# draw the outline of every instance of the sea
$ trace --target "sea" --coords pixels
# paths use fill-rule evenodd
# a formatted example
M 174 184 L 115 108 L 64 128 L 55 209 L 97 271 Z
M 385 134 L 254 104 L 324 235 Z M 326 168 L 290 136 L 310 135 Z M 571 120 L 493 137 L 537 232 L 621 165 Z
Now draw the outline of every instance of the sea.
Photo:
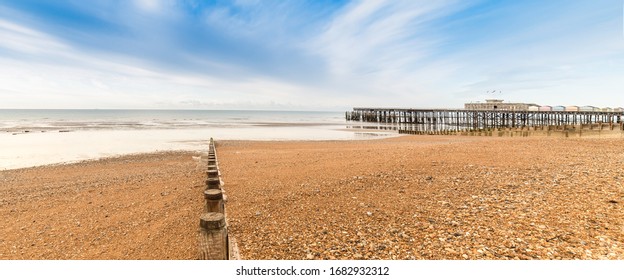
M 268 141 L 305 140 L 359 140 L 384 138 L 397 136 L 396 130 L 382 125 L 363 124 L 344 120 L 344 112 L 306 111 L 263 111 L 241 110 L 105 110 L 101 109 L 83 110 L 5 109 L 0 109 L 0 170 L 12 169 L 51 164 L 63 163 L 136 153 L 179 150 L 202 151 L 207 149 L 207 141 L 211 138 L 217 140 L 261 140 Z

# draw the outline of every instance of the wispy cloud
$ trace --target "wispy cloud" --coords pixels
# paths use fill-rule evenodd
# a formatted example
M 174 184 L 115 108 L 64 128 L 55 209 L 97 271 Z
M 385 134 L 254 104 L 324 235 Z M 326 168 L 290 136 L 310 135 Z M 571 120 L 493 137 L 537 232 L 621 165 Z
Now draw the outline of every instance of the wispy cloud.
M 486 90 L 501 90 L 503 99 L 541 103 L 593 103 L 600 106 L 624 104 L 620 80 L 624 58 L 620 2 L 611 0 L 584 2 L 554 1 L 400 1 L 266 1 L 244 0 L 237 1 L 149 0 L 121 1 L 23 1 L 0 2 L 0 96 L 3 107 L 45 107 L 196 108 L 286 108 L 317 109 L 356 106 L 458 107 L 464 102 L 487 97 Z
M 614 76 L 598 69 L 587 72 L 582 69 L 592 64 L 603 65 L 609 61 L 622 59 L 621 40 L 613 38 L 617 22 L 621 20 L 613 10 L 612 0 L 597 4 L 552 2 L 546 3 L 503 4 L 483 1 L 467 3 L 451 1 L 430 3 L 386 1 L 367 1 L 354 4 L 332 23 L 320 41 L 335 76 L 353 85 L 359 85 L 358 94 L 372 97 L 358 99 L 363 101 L 382 100 L 389 105 L 413 104 L 417 106 L 459 106 L 464 102 L 488 97 L 486 90 L 499 89 L 505 93 L 502 97 L 516 101 L 537 102 L 589 102 L 584 94 L 586 84 L 569 92 L 569 85 L 589 79 L 599 83 L 594 77 L 601 75 L 610 86 L 598 103 L 623 103 L 624 99 L 614 96 L 623 89 Z
M 506 93 L 501 97 L 518 101 L 533 100 L 537 102 L 554 104 L 591 103 L 603 106 L 623 103 L 624 99 L 618 96 L 623 89 L 614 75 L 622 75 L 622 70 L 607 66 L 624 58 L 622 50 L 623 41 L 615 35 L 619 19 L 613 12 L 613 2 L 600 5 L 577 2 L 564 5 L 557 3 L 544 6 L 522 6 L 500 11 L 492 15 L 501 18 L 491 23 L 502 27 L 490 29 L 496 32 L 507 32 L 498 34 L 495 40 L 487 40 L 463 52 L 458 53 L 457 60 L 462 62 L 461 71 L 470 73 L 471 79 L 465 81 L 462 89 L 458 92 L 459 96 L 470 96 L 478 92 L 484 97 L 486 89 L 503 89 Z
M 432 31 L 435 21 L 465 7 L 460 1 L 363 1 L 353 3 L 334 19 L 314 45 L 327 61 L 334 80 L 341 84 L 339 87 L 352 94 L 356 105 L 376 103 L 383 99 L 385 104 L 397 106 L 403 104 L 410 103 L 414 106 L 423 106 L 432 101 L 433 84 L 444 78 L 455 66 L 447 61 L 431 59 L 437 52 L 443 36 Z
M 0 19 L 0 36 L 4 39 L 0 41 L 0 47 L 8 51 L 35 55 L 39 55 L 47 53 L 62 52 L 67 50 L 66 46 L 54 38 L 36 30 L 7 21 Z
M 365 1 L 351 6 L 342 14 L 338 15 L 318 40 L 319 51 L 327 56 L 333 73 L 340 75 L 358 75 L 387 70 L 400 70 L 413 68 L 415 63 L 427 55 L 435 42 L 435 38 L 426 35 L 427 22 L 443 13 L 448 6 L 449 2 L 439 1 L 422 3 L 417 1 Z

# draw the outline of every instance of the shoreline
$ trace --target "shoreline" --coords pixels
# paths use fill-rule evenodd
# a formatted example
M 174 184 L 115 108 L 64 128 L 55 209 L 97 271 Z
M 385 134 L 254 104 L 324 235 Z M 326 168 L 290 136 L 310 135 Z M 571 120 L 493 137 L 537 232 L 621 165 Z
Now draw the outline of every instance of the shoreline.
M 75 131 L 67 133 L 27 133 L 16 135 L 8 133 L 0 133 L 0 143 L 3 143 L 3 148 L 0 152 L 0 170 L 37 166 L 65 162 L 74 162 L 87 159 L 94 159 L 109 156 L 149 152 L 156 151 L 189 150 L 193 151 L 204 149 L 203 144 L 212 137 L 221 141 L 225 139 L 258 140 L 347 140 L 390 137 L 394 135 L 375 133 L 358 133 L 354 131 L 345 131 L 335 130 L 330 126 L 317 127 L 313 126 L 284 126 L 266 127 L 248 127 L 188 129 L 156 129 L 134 130 L 91 130 Z
M 207 140 L 198 138 L 192 139 L 189 133 L 183 133 L 184 136 L 166 140 L 149 138 L 151 134 L 147 134 L 141 137 L 142 145 L 135 145 L 127 149 L 103 149 L 96 147 L 92 149 L 84 146 L 85 136 L 80 136 L 73 139 L 72 149 L 77 148 L 82 150 L 72 151 L 66 146 L 64 140 L 58 140 L 47 143 L 56 148 L 48 148 L 40 141 L 24 143 L 18 142 L 8 143 L 18 148 L 5 150 L 4 155 L 0 152 L 0 158 L 5 164 L 0 166 L 0 170 L 11 170 L 61 164 L 79 163 L 83 161 L 95 160 L 113 157 L 174 151 L 187 152 L 201 152 Z M 394 138 L 409 137 L 409 134 L 397 134 L 394 130 L 380 129 L 343 128 L 334 130 L 354 135 L 349 138 L 326 139 L 322 138 L 316 139 L 303 138 L 299 139 L 280 138 L 270 139 L 255 138 L 247 139 L 216 139 L 220 141 L 284 142 L 293 141 L 301 142 L 310 141 L 369 141 Z M 579 139 L 613 139 L 624 138 L 624 132 L 616 131 L 596 131 L 584 131 L 582 137 L 576 134 L 567 135 L 564 131 L 541 132 L 525 136 L 512 134 L 503 136 L 492 134 L 488 136 L 486 132 L 463 135 L 449 135 L 449 137 L 503 138 L 528 138 Z M 102 143 L 109 141 L 118 143 L 126 138 L 135 136 L 132 130 L 110 130 L 106 141 L 98 140 Z M 94 130 L 85 130 L 83 131 L 60 132 L 55 133 L 65 140 L 65 135 L 69 135 L 73 133 L 97 133 L 102 131 Z M 20 146 L 31 154 L 23 154 L 19 151 Z M 63 153 L 51 153 L 58 148 L 63 149 Z M 23 135 L 30 136 L 41 132 L 32 132 Z M 156 133 L 162 130 L 146 130 L 145 131 Z M 437 137 L 434 135 L 419 135 L 423 137 Z M 274 126 L 278 128 L 293 128 L 287 126 Z M 167 129 L 163 131 L 171 132 L 177 129 Z M 32 150 L 36 146 L 40 150 Z M 53 133 L 46 133 L 49 137 Z M 180 131 L 189 131 L 180 128 Z M 11 166 L 8 162 L 14 162 Z

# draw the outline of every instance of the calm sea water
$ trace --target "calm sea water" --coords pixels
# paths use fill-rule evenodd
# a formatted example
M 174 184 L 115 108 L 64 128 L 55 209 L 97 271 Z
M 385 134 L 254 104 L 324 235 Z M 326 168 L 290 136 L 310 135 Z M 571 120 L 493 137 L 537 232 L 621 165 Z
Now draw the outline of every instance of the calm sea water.
M 383 138 L 398 135 L 392 130 L 371 130 L 359 125 L 345 121 L 343 112 L 232 111 L 196 110 L 5 110 L 0 110 L 0 170 L 74 161 L 127 154 L 171 150 L 189 150 L 204 151 L 209 137 L 218 140 L 354 140 Z
M 122 129 L 161 129 L 184 128 L 230 127 L 253 126 L 282 125 L 288 124 L 293 125 L 341 125 L 345 124 L 343 112 L 313 112 L 291 111 L 266 111 L 208 110 L 21 110 L 5 109 L 0 111 L 0 129 L 6 132 L 41 131 L 66 130 Z

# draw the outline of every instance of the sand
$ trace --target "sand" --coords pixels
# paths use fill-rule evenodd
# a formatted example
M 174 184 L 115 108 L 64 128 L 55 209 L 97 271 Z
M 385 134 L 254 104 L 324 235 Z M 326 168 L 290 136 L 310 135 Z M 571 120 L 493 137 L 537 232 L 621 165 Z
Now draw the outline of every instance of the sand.
M 0 171 L 0 218 L 3 222 L 0 238 L 0 259 L 194 259 L 197 255 L 197 239 L 193 233 L 197 230 L 199 215 L 203 209 L 203 175 L 191 153 L 179 152 L 135 155 L 64 165 L 59 165 L 4 171 Z
M 228 211 L 232 234 L 237 238 L 243 258 L 256 259 L 624 259 L 624 186 L 624 147 L 621 140 L 595 139 L 517 138 L 414 136 L 386 140 L 312 143 L 308 142 L 265 143 L 235 142 L 217 144 L 226 189 L 229 194 Z
M 217 141 L 217 154 L 228 198 L 227 207 L 230 232 L 237 240 L 243 259 L 624 259 L 624 186 L 624 146 L 621 139 L 511 138 L 444 136 L 406 136 L 397 138 L 363 141 L 300 141 L 278 142 Z M 138 155 L 63 165 L 0 171 L 0 217 L 5 221 L 0 238 L 0 259 L 195 259 L 197 255 L 197 222 L 203 207 L 201 192 L 204 176 L 191 153 L 174 152 Z

